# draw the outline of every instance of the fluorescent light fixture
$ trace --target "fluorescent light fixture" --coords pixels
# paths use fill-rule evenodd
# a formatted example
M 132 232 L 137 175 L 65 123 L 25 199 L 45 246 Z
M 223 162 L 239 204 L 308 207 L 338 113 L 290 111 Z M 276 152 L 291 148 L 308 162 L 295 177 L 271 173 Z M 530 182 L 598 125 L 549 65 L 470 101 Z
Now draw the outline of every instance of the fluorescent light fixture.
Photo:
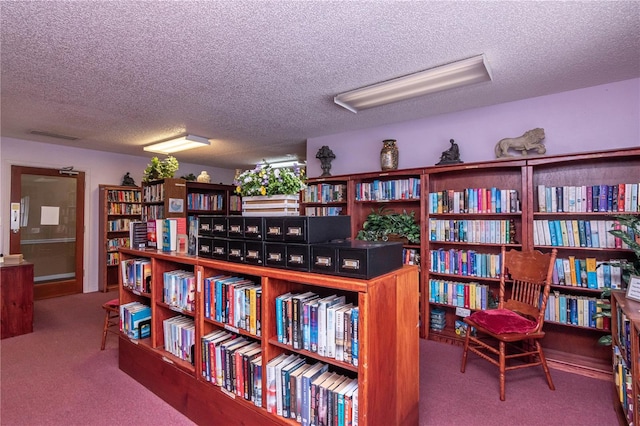
M 210 145 L 210 142 L 207 138 L 193 135 L 186 135 L 181 137 L 143 147 L 144 151 L 154 152 L 158 153 L 167 154 Z
M 493 80 L 484 54 L 474 57 L 423 71 L 365 87 L 340 94 L 334 97 L 335 103 L 355 113 L 361 110 L 437 92 L 463 86 Z
M 271 167 L 275 169 L 279 168 L 283 168 L 292 167 L 296 165 L 301 168 L 307 167 L 304 161 L 292 160 L 294 161 L 286 161 L 271 163 L 269 163 Z

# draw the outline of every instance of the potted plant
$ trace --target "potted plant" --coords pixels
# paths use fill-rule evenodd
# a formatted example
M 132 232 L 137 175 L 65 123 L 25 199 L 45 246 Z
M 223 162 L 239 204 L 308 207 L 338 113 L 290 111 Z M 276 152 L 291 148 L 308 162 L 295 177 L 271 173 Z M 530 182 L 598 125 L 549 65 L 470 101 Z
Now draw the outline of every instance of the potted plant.
M 620 267 L 622 272 L 622 280 L 625 286 L 628 286 L 631 275 L 640 275 L 640 216 L 632 215 L 620 215 L 615 217 L 619 224 L 623 225 L 632 230 L 635 238 L 625 231 L 618 229 L 614 229 L 607 231 L 611 234 L 621 239 L 635 253 L 635 260 L 628 262 L 621 262 L 609 263 Z M 594 314 L 593 318 L 611 318 L 611 307 L 610 303 L 601 303 L 597 305 L 602 311 Z M 597 342 L 601 345 L 612 345 L 612 335 L 606 335 L 601 337 Z M 609 299 L 611 295 L 611 288 L 605 288 L 601 294 L 602 299 Z
M 176 158 L 172 156 L 169 156 L 162 160 L 157 157 L 153 157 L 145 169 L 143 175 L 143 181 L 148 182 L 152 180 L 174 177 L 175 173 L 179 169 L 179 164 Z
M 356 238 L 360 240 L 371 241 L 378 241 L 401 240 L 411 244 L 420 244 L 420 226 L 416 223 L 414 211 L 408 212 L 404 210 L 400 213 L 392 211 L 382 206 L 377 212 L 373 211 L 369 214 Z

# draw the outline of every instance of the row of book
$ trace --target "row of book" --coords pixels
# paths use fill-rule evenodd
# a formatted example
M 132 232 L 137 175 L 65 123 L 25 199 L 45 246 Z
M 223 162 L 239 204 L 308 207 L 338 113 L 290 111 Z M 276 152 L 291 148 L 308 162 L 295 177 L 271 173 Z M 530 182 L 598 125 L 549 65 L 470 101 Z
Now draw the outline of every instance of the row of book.
M 622 239 L 613 235 L 608 231 L 617 229 L 628 234 L 631 239 L 640 238 L 640 235 L 636 236 L 632 228 L 620 224 L 614 220 L 534 220 L 534 245 L 541 245 L 567 247 L 606 248 L 620 248 L 625 249 L 629 247 Z
M 420 265 L 420 256 L 419 251 L 418 249 L 408 248 L 403 248 L 403 264 L 410 265 Z
M 167 219 L 150 219 L 146 221 L 146 247 L 158 249 L 167 252 L 187 253 L 188 247 L 187 226 L 186 218 L 171 218 Z
M 599 299 L 595 297 L 591 297 L 563 294 L 557 291 L 550 293 L 545 311 L 545 321 L 551 321 L 559 323 L 606 330 L 610 329 L 610 318 L 594 318 L 594 315 L 602 310 L 601 305 L 605 303 L 605 299 Z
M 117 203 L 109 203 L 107 211 L 109 215 L 137 215 L 141 214 L 142 210 L 141 204 Z
M 340 216 L 343 210 L 343 207 L 310 207 L 306 206 L 304 214 L 307 216 Z
M 359 361 L 359 340 L 358 336 L 359 320 L 359 308 L 351 303 L 346 302 L 345 296 L 332 295 L 327 297 L 321 297 L 313 292 L 299 293 L 289 292 L 276 297 L 275 302 L 276 333 L 279 343 L 291 346 L 295 349 L 302 349 L 317 353 L 321 356 L 332 358 L 357 366 Z
M 429 214 L 456 213 L 471 213 L 475 214 L 480 213 L 516 213 L 521 211 L 519 196 L 517 190 L 511 189 L 501 189 L 494 187 L 489 188 L 468 188 L 461 191 L 449 190 L 429 193 Z
M 180 270 L 168 271 L 163 273 L 163 301 L 172 307 L 184 311 L 191 312 L 195 312 L 195 300 L 196 280 L 193 272 Z
M 120 219 L 116 219 L 107 221 L 107 231 L 109 232 L 113 232 L 128 231 L 129 229 L 129 225 L 132 220 L 127 218 L 122 218 Z
M 260 343 L 226 330 L 216 330 L 202 337 L 202 377 L 207 381 L 217 386 L 231 394 L 252 402 L 258 407 L 262 406 L 262 353 Z
M 120 331 L 132 339 L 141 339 L 150 337 L 151 333 L 151 308 L 148 306 L 136 301 L 120 305 Z
M 147 205 L 143 206 L 142 215 L 143 220 L 148 221 L 166 217 L 165 216 L 165 212 L 164 205 L 160 204 L 155 205 Z
M 141 194 L 139 190 L 107 190 L 107 202 L 122 202 L 141 203 Z
M 633 398 L 633 376 L 629 365 L 622 355 L 619 348 L 614 345 L 613 352 L 613 366 L 614 382 L 617 396 L 620 400 L 627 423 L 627 424 L 632 425 L 634 420 L 634 409 L 636 402 Z
M 257 336 L 261 336 L 262 298 L 262 286 L 246 278 L 223 275 L 204 278 L 203 286 L 204 317 L 226 324 L 238 329 L 243 330 Z
M 226 195 L 224 194 L 214 194 L 192 193 L 188 193 L 187 196 L 187 208 L 191 210 L 216 211 L 220 211 L 224 210 L 224 206 Z
M 621 265 L 624 260 L 599 261 L 592 257 L 582 258 L 576 258 L 574 255 L 567 258 L 556 258 L 553 271 L 552 282 L 553 284 L 594 289 L 601 289 L 605 288 L 620 289 L 622 282 L 622 270 Z
M 118 248 L 123 247 L 129 247 L 130 242 L 130 238 L 111 238 L 107 240 L 107 250 L 112 251 L 116 251 Z
M 430 250 L 430 272 L 477 277 L 490 278 L 498 278 L 501 271 L 501 254 L 479 253 L 473 250 L 446 249 L 442 248 L 435 250 Z
M 324 203 L 331 202 L 340 202 L 345 201 L 346 197 L 347 188 L 345 184 L 337 184 L 321 183 L 307 186 L 303 193 L 303 202 L 320 202 Z
M 163 320 L 164 350 L 178 358 L 188 362 L 194 365 L 195 331 L 195 324 L 193 318 L 180 315 Z
M 109 266 L 118 265 L 120 257 L 118 252 L 108 252 L 106 258 L 106 264 Z
M 126 259 L 120 263 L 120 267 L 122 276 L 122 283 L 124 287 L 142 293 L 151 293 L 151 259 L 143 258 Z
M 631 340 L 632 326 L 631 322 L 623 310 L 618 307 L 617 311 L 612 313 L 612 315 L 616 315 L 617 331 L 617 345 L 625 359 L 630 362 L 632 359 L 632 345 Z
M 356 379 L 329 370 L 327 365 L 319 362 L 310 364 L 301 356 L 293 354 L 282 354 L 267 363 L 266 378 L 267 393 L 266 398 L 266 410 L 270 413 L 287 418 L 293 419 L 304 426 L 319 425 L 331 425 L 338 426 L 351 425 L 358 426 L 358 383 Z
M 429 303 L 439 303 L 457 307 L 463 307 L 469 309 L 483 310 L 488 308 L 490 296 L 489 286 L 475 282 L 464 283 L 444 280 L 431 279 L 429 282 Z
M 159 202 L 164 201 L 164 183 L 158 183 L 156 184 L 151 184 L 142 188 L 143 193 L 142 196 L 143 202 Z
M 612 185 L 572 186 L 553 186 L 537 185 L 538 212 L 639 212 L 639 183 L 621 183 Z
M 385 181 L 377 180 L 370 182 L 355 183 L 355 201 L 380 201 L 420 199 L 420 178 L 410 178 Z
M 515 243 L 515 224 L 513 220 L 455 220 L 429 219 L 429 235 L 430 241 L 481 243 L 506 244 Z
M 229 198 L 229 211 L 232 212 L 238 212 L 242 211 L 242 201 L 241 196 L 237 195 L 230 195 Z

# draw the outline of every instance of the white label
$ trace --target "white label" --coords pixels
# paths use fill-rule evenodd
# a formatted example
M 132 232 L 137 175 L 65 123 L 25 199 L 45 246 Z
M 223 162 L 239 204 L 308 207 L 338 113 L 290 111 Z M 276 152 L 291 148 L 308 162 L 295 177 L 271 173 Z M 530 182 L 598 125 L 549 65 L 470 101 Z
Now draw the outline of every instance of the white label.
M 456 307 L 456 312 L 455 310 L 456 315 L 463 317 L 467 317 L 468 316 L 471 314 L 471 310 L 466 308 L 460 307 Z
M 317 256 L 316 259 L 315 263 L 316 265 L 325 266 L 331 266 L 332 262 L 330 257 L 325 257 Z
M 342 268 L 347 269 L 359 269 L 359 260 L 353 259 L 343 259 L 343 263 Z

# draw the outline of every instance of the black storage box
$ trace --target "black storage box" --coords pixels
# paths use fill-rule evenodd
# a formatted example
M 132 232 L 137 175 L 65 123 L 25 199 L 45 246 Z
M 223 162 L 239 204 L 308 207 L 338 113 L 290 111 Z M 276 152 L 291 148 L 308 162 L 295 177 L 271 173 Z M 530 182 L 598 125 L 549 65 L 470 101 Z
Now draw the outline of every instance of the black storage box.
M 211 257 L 215 259 L 222 260 L 227 260 L 228 254 L 228 240 L 225 238 L 214 237 L 211 246 Z
M 335 244 L 329 245 L 313 244 L 311 246 L 310 261 L 310 272 L 335 275 L 337 272 L 337 252 Z
M 310 245 L 306 244 L 296 244 L 286 243 L 286 268 L 291 270 L 295 270 L 308 272 L 310 263 Z
M 210 216 L 211 226 L 211 235 L 218 237 L 227 237 L 227 216 Z
M 228 239 L 228 251 L 227 260 L 233 262 L 244 263 L 245 244 L 245 240 Z
M 262 241 L 264 238 L 264 219 L 261 217 L 244 217 L 244 239 L 258 240 Z
M 266 242 L 264 244 L 264 265 L 269 267 L 286 268 L 286 261 L 287 247 L 284 243 Z
M 289 216 L 284 218 L 284 241 L 309 244 L 329 241 L 339 239 L 344 239 L 350 237 L 351 231 L 351 220 L 350 216 Z
M 370 279 L 387 273 L 400 268 L 403 266 L 403 247 L 402 243 L 396 242 L 374 242 L 355 240 L 346 242 L 321 244 L 315 245 L 312 250 L 313 255 L 311 263 L 314 268 L 318 267 L 315 263 L 326 263 L 326 251 L 319 251 L 315 247 L 335 248 L 335 253 L 336 268 L 334 273 L 327 268 L 323 270 L 324 273 L 335 274 L 341 276 L 365 279 Z M 319 272 L 319 269 L 311 269 L 314 272 Z
M 227 216 L 227 236 L 230 238 L 240 239 L 244 238 L 244 217 L 240 216 Z
M 212 256 L 212 248 L 213 238 L 209 237 L 201 236 L 197 240 L 197 252 L 198 256 L 206 257 L 211 258 Z
M 284 217 L 264 217 L 264 237 L 265 241 L 284 241 Z
M 245 246 L 244 259 L 245 263 L 250 264 L 259 265 L 263 265 L 264 261 L 264 243 L 260 241 L 245 241 L 244 248 Z
M 213 216 L 203 216 L 198 216 L 198 235 L 203 236 L 213 236 Z

